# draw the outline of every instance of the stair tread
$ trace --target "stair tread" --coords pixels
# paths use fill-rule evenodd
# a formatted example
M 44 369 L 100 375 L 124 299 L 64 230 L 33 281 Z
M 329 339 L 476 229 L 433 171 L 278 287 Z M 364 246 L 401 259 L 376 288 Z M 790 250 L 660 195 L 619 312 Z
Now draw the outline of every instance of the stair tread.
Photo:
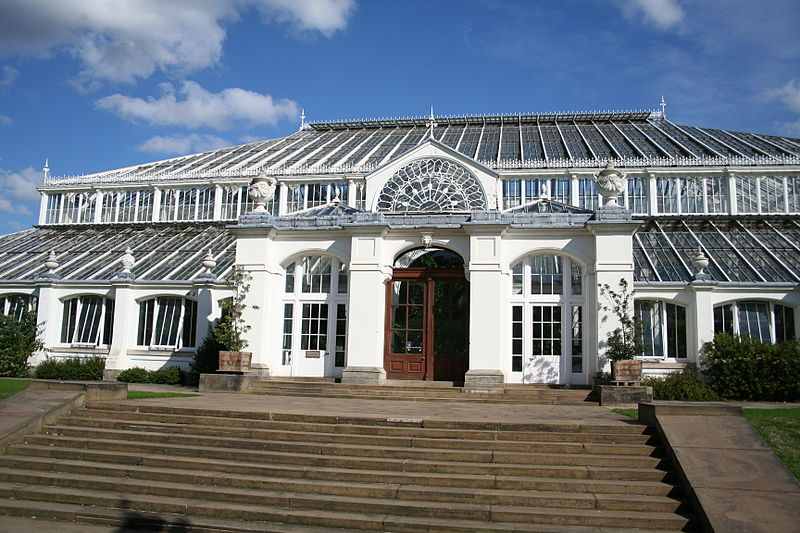
M 296 440 L 291 441 L 234 437 L 223 437 L 189 434 L 182 434 L 154 431 L 120 430 L 103 428 L 66 426 L 54 424 L 46 426 L 44 431 L 51 431 L 77 430 L 112 436 L 136 436 L 147 435 L 162 436 L 166 438 L 192 438 L 201 442 L 207 440 L 222 440 L 234 443 L 241 443 L 254 442 L 263 443 L 265 449 L 269 443 L 290 443 L 299 446 L 316 446 L 328 449 L 339 449 L 350 450 L 354 453 L 370 450 L 378 451 L 383 450 L 389 452 L 413 451 L 422 453 L 453 454 L 474 454 L 478 456 L 486 456 L 490 458 L 496 455 L 528 457 L 542 455 L 536 452 L 528 453 L 524 452 L 484 450 L 477 449 L 453 450 L 437 448 L 406 446 L 384 446 L 360 444 L 338 443 L 331 443 Z M 586 448 L 585 444 L 575 444 L 573 453 L 558 452 L 560 456 L 572 456 L 576 455 L 601 458 L 652 459 L 656 464 L 659 460 L 644 454 L 638 455 L 614 454 L 594 454 L 590 452 L 585 452 Z M 550 446 L 562 446 L 573 447 L 569 444 L 546 442 L 537 443 L 533 442 L 531 445 L 537 444 L 541 447 Z M 632 448 L 643 448 L 650 452 L 657 449 L 652 446 L 628 446 Z M 606 445 L 610 449 L 616 449 L 621 447 L 614 445 Z M 591 444 L 592 447 L 602 447 L 602 444 Z
M 333 438 L 345 436 L 381 440 L 388 442 L 397 442 L 401 440 L 441 442 L 465 442 L 478 446 L 491 446 L 491 443 L 509 444 L 544 445 L 573 445 L 577 448 L 583 446 L 607 446 L 616 449 L 624 448 L 653 450 L 657 447 L 643 443 L 636 444 L 624 443 L 556 441 L 557 440 L 540 440 L 478 439 L 461 438 L 453 435 L 437 437 L 431 436 L 406 436 L 374 435 L 334 432 L 307 431 L 295 430 L 259 428 L 225 428 L 224 426 L 187 424 L 141 420 L 137 421 L 124 419 L 104 418 L 104 423 L 168 429 L 181 428 L 190 428 L 194 430 L 209 430 L 222 431 L 233 429 L 240 431 L 263 432 L 270 434 L 287 434 L 291 436 L 317 435 L 326 436 Z M 97 419 L 91 417 L 69 416 L 59 420 L 58 426 L 81 427 L 99 429 L 120 430 L 115 428 L 100 427 L 89 424 L 81 425 L 81 422 Z M 608 434 L 591 433 L 592 436 L 604 436 Z M 571 435 L 566 433 L 553 433 L 557 435 Z M 298 442 L 312 442 L 299 439 Z M 184 435 L 193 435 L 190 431 Z M 119 431 L 134 431 L 134 429 Z
M 57 494 L 88 495 L 106 497 L 113 495 L 125 495 L 126 499 L 144 501 L 156 503 L 167 503 L 179 506 L 186 506 L 202 502 L 211 506 L 222 505 L 228 507 L 245 509 L 249 508 L 280 507 L 276 506 L 197 500 L 193 498 L 183 498 L 171 496 L 153 496 L 136 493 L 130 493 L 123 490 L 117 491 L 83 489 L 38 485 L 23 483 L 12 483 L 0 481 L 0 491 L 5 491 L 13 494 L 15 490 L 25 490 L 45 494 Z M 614 511 L 599 509 L 570 509 L 568 513 L 589 516 L 602 516 L 622 519 L 629 518 L 645 518 L 655 520 L 671 520 L 682 517 L 676 513 L 653 511 Z M 565 508 L 534 507 L 530 506 L 523 507 L 492 505 L 478 505 L 449 503 L 436 505 L 440 502 L 426 502 L 430 506 L 454 509 L 465 509 L 484 508 L 488 510 L 498 510 L 558 516 L 565 514 Z M 343 502 L 348 501 L 357 502 L 367 499 L 361 498 L 340 497 L 336 496 L 330 499 Z M 241 491 L 246 494 L 257 495 L 262 491 Z M 332 514 L 340 512 L 326 511 Z M 417 504 L 421 502 L 406 502 Z M 401 508 L 408 506 L 397 505 Z
M 523 479 L 537 479 L 557 481 L 580 481 L 610 483 L 637 483 L 663 485 L 664 481 L 623 480 L 597 479 L 588 477 L 582 478 L 556 477 L 518 476 L 489 474 L 470 474 L 423 472 L 410 472 L 394 469 L 390 471 L 384 470 L 344 468 L 317 466 L 311 468 L 307 466 L 288 463 L 263 465 L 241 461 L 227 461 L 203 457 L 177 456 L 166 454 L 145 454 L 80 448 L 62 447 L 62 449 L 82 454 L 89 453 L 96 456 L 112 458 L 119 457 L 129 457 L 160 461 L 168 460 L 182 463 L 197 463 L 201 465 L 222 465 L 227 467 L 241 465 L 249 467 L 268 467 L 272 469 L 280 469 L 288 471 L 309 470 L 316 472 L 345 473 L 371 473 L 379 475 L 385 475 L 389 472 L 393 475 L 415 477 L 425 476 L 435 478 L 484 479 L 512 480 Z M 571 472 L 576 471 L 585 472 L 587 476 L 592 472 L 603 472 L 607 471 L 635 473 L 652 472 L 661 476 L 666 472 L 647 469 L 608 467 L 565 466 L 560 465 L 542 465 L 535 468 L 542 471 L 561 472 Z M 52 446 L 42 446 L 28 444 L 12 446 L 12 449 L 23 451 L 27 449 L 47 451 L 53 450 Z M 419 461 L 418 463 L 424 464 L 427 462 Z M 407 462 L 412 461 L 401 461 L 400 464 Z
M 313 479 L 279 478 L 268 478 L 269 482 L 303 485 L 328 485 L 346 488 L 357 485 L 363 488 L 390 489 L 396 493 L 400 491 L 414 491 L 447 494 L 457 494 L 507 496 L 525 495 L 530 497 L 576 499 L 591 501 L 595 499 L 613 500 L 618 499 L 628 501 L 660 503 L 677 501 L 667 496 L 658 496 L 627 494 L 602 494 L 590 492 L 571 492 L 495 489 L 480 489 L 457 487 L 435 487 L 413 484 L 383 483 L 325 482 Z M 62 479 L 66 477 L 94 481 L 106 481 L 110 479 L 149 486 L 169 487 L 179 489 L 187 485 L 185 483 L 126 477 L 122 479 L 99 475 L 92 475 L 50 470 L 46 471 L 9 466 L 0 466 L 0 474 L 18 472 L 45 479 Z M 256 476 L 248 476 L 225 474 L 215 474 L 201 473 L 210 479 L 215 492 L 223 491 L 233 494 L 271 493 L 292 494 L 308 495 L 308 493 L 299 493 L 289 490 L 270 490 L 232 487 L 224 484 L 217 484 L 212 482 L 220 478 L 243 478 L 255 480 L 264 479 Z M 169 471 L 169 469 L 155 469 L 137 466 L 136 469 L 142 471 L 148 470 L 160 472 Z M 178 473 L 197 475 L 202 472 L 172 470 L 173 474 Z M 337 496 L 314 492 L 312 496 Z M 131 467 L 116 469 L 122 472 L 130 471 Z M 385 498 L 370 498 L 370 500 L 390 500 Z M 85 463 L 96 468 L 96 463 Z
M 117 523 L 120 509 L 111 507 L 104 508 L 54 502 L 48 503 L 47 510 L 43 512 L 41 502 L 34 500 L 0 498 L 0 509 L 16 510 L 18 516 L 34 516 L 41 517 L 50 513 L 73 514 L 77 516 L 79 523 L 103 523 L 107 521 Z M 214 529 L 221 532 L 242 533 L 340 533 L 353 530 L 347 529 L 309 526 L 257 521 L 217 520 L 210 517 L 192 517 L 193 528 Z M 651 533 L 677 533 L 678 530 L 652 530 L 609 528 L 601 528 L 581 526 L 540 525 L 528 527 L 519 524 L 490 523 L 486 525 L 486 531 L 525 531 L 543 533 L 638 533 L 644 531 Z M 140 516 L 164 520 L 165 519 L 179 518 L 183 515 L 173 515 L 166 513 L 157 513 L 137 512 Z M 418 523 L 422 526 L 431 523 L 430 519 L 419 521 L 414 517 L 404 518 L 411 524 Z M 446 520 L 447 524 L 459 525 L 462 521 Z M 481 524 L 474 524 L 476 528 L 480 528 Z

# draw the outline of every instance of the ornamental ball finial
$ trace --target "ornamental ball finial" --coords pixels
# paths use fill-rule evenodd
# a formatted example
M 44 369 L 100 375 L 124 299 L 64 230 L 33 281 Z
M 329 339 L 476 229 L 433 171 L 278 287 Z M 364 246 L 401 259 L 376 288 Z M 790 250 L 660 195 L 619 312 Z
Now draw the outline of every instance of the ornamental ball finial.
M 202 261 L 202 264 L 205 269 L 207 273 L 211 273 L 212 270 L 216 267 L 217 263 L 210 248 Z
M 60 266 L 56 255 L 55 250 L 51 250 L 48 256 L 46 262 L 45 260 L 44 265 L 48 270 L 48 274 L 53 274 L 56 269 Z

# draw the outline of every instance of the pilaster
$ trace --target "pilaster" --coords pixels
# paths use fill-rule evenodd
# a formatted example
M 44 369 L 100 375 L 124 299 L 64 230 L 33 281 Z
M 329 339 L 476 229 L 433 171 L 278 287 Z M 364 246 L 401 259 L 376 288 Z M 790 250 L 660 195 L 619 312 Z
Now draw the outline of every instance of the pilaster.
M 42 192 L 40 195 L 40 207 L 38 217 L 38 224 L 40 225 L 45 224 L 46 220 L 46 213 L 48 202 L 48 197 L 47 193 Z
M 714 335 L 714 307 L 712 298 L 712 294 L 718 283 L 711 280 L 698 280 L 694 281 L 689 285 L 694 298 L 694 305 L 691 306 L 691 311 L 694 315 L 694 320 L 687 320 L 689 325 L 694 324 L 694 329 L 689 331 L 688 337 L 689 347 L 687 355 L 690 362 L 697 362 L 701 353 L 705 343 L 713 341 Z
M 129 367 L 128 358 L 128 348 L 137 345 L 138 308 L 131 279 L 117 279 L 112 281 L 114 304 L 113 335 L 104 371 L 104 380 L 115 380 L 119 372 Z

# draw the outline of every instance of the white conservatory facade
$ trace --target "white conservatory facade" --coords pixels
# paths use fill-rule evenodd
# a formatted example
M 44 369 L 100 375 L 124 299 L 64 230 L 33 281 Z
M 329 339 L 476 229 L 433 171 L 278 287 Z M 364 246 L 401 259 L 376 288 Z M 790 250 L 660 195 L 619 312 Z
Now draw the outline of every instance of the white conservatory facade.
M 251 279 L 246 301 L 247 338 L 254 365 L 263 375 L 333 377 L 356 383 L 381 383 L 388 379 L 440 380 L 477 387 L 502 383 L 590 384 L 595 373 L 606 367 L 604 338 L 617 325 L 597 287 L 626 280 L 634 290 L 636 314 L 643 326 L 645 372 L 664 374 L 697 362 L 701 347 L 718 332 L 748 335 L 772 344 L 795 338 L 800 329 L 800 139 L 674 124 L 661 112 L 632 112 L 419 118 L 313 123 L 290 136 L 88 175 L 43 178 L 39 223 L 33 228 L 0 238 L 0 313 L 16 315 L 29 308 L 43 325 L 44 351 L 36 357 L 106 356 L 108 375 L 129 367 L 187 366 L 232 291 L 227 281 L 235 267 L 247 271 Z

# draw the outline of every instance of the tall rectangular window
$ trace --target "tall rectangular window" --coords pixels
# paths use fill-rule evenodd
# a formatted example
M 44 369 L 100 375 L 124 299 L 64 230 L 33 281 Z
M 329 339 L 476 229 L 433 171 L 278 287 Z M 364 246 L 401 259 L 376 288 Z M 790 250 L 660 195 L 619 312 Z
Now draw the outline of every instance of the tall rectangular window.
M 670 213 L 678 213 L 678 182 L 675 178 L 665 177 L 659 177 L 656 182 L 657 192 L 657 206 L 659 214 Z
M 335 335 L 335 350 L 334 367 L 345 367 L 346 345 L 347 321 L 346 304 L 337 304 L 336 328 Z
M 512 308 L 512 336 L 511 340 L 512 368 L 512 372 L 521 372 L 523 368 L 523 307 L 520 305 L 514 305 Z
M 776 344 L 788 341 L 792 341 L 796 339 L 795 331 L 794 312 L 793 308 L 786 306 L 775 304 L 774 309 L 775 339 Z
M 525 185 L 525 192 L 526 204 L 535 198 L 548 197 L 559 202 L 567 204 L 570 203 L 570 180 L 563 178 L 532 178 L 524 181 Z
M 236 186 L 228 186 L 222 188 L 222 208 L 221 217 L 225 220 L 234 220 L 238 218 L 239 214 L 239 203 L 240 187 Z
M 305 201 L 306 191 L 305 184 L 297 184 L 288 186 L 287 212 L 291 213 L 305 209 Z
M 571 306 L 572 313 L 571 322 L 572 333 L 571 336 L 571 369 L 572 373 L 583 373 L 583 338 L 582 315 L 582 306 L 576 305 Z
M 517 295 L 523 295 L 523 285 L 524 281 L 523 276 L 523 262 L 519 262 L 512 266 L 512 294 Z
M 733 312 L 733 305 L 729 304 L 715 307 L 714 310 L 714 330 L 715 334 L 726 333 L 730 335 L 734 335 Z
M 676 358 L 686 358 L 686 314 L 685 307 L 668 303 L 666 304 L 667 324 L 667 333 L 668 337 L 667 348 L 667 357 Z
M 800 212 L 800 176 L 788 176 L 787 179 L 788 196 L 789 200 L 788 211 L 792 213 L 796 213 Z
M 117 210 L 117 198 L 119 193 L 113 192 L 106 192 L 103 196 L 101 215 L 101 222 L 106 223 L 111 223 L 116 222 Z
M 282 339 L 282 365 L 286 366 L 291 365 L 292 347 L 293 319 L 294 307 L 293 303 L 285 303 L 284 306 Z
M 563 276 L 561 256 L 537 255 L 532 257 L 531 262 L 531 294 L 547 294 L 554 295 L 563 293 Z
M 756 178 L 748 176 L 736 176 L 736 187 L 737 209 L 739 213 L 759 213 L 758 194 L 756 184 Z
M 728 181 L 728 177 L 705 177 L 706 188 L 707 208 L 708 213 L 727 213 L 729 210 L 729 202 Z
M 522 180 L 503 180 L 503 205 L 504 209 L 508 209 L 520 206 L 522 203 Z
M 140 190 L 137 201 L 137 209 L 136 220 L 139 222 L 149 222 L 152 220 L 153 212 L 153 190 Z
M 661 302 L 644 301 L 635 301 L 635 314 L 640 323 L 641 333 L 642 355 L 651 357 L 656 356 L 663 356 L 662 314 L 662 306 Z
M 348 280 L 349 282 L 347 266 L 343 263 L 339 263 L 338 283 L 337 292 L 339 294 L 347 294 L 348 290 Z
M 761 302 L 738 302 L 738 310 L 739 334 L 742 336 L 748 336 L 757 341 L 769 343 L 771 340 L 769 318 L 769 304 Z
M 642 176 L 629 176 L 627 185 L 628 191 L 628 209 L 634 214 L 647 214 L 649 210 L 648 185 L 649 179 Z
M 73 224 L 79 222 L 79 212 L 81 201 L 81 195 L 72 193 L 67 195 L 65 200 L 62 219 L 62 222 L 68 224 Z
M 101 296 L 80 296 L 64 301 L 62 317 L 62 325 L 60 341 L 65 344 L 88 344 L 93 345 L 110 344 L 112 336 L 114 307 L 113 300 L 107 299 Z
M 591 178 L 579 178 L 579 189 L 578 193 L 579 203 L 579 207 L 589 210 L 595 210 L 598 206 L 598 194 L 595 181 Z
M 328 200 L 328 184 L 324 183 L 311 183 L 307 185 L 307 189 L 306 198 L 307 196 L 306 208 L 311 208 L 326 204 Z
M 328 304 L 319 303 L 304 303 L 302 309 L 301 336 L 301 350 L 316 350 L 325 351 L 327 347 Z
M 703 178 L 679 178 L 679 182 L 681 189 L 680 203 L 681 209 L 681 213 L 704 213 L 704 193 Z
M 197 302 L 180 297 L 173 297 L 163 296 L 139 302 L 139 319 L 137 341 L 138 346 L 156 346 L 163 349 L 175 349 L 196 347 Z
M 197 189 L 183 189 L 175 192 L 179 193 L 176 206 L 176 220 L 181 221 L 187 221 L 194 220 L 195 216 L 195 208 L 197 200 Z
M 79 222 L 84 223 L 93 223 L 94 221 L 97 195 L 93 193 L 82 193 L 82 200 Z
M 561 356 L 561 309 L 560 305 L 532 305 L 532 355 L 537 356 Z
M 52 193 L 48 193 L 46 216 L 45 221 L 49 224 L 55 224 L 60 222 L 60 215 L 63 196 L 61 193 L 54 194 Z
M 582 270 L 581 266 L 573 261 L 574 262 L 570 262 L 571 270 L 571 290 L 573 295 L 582 295 Z
M 213 220 L 215 196 L 215 187 L 205 187 L 203 188 L 197 189 L 197 219 L 202 221 Z
M 135 220 L 135 213 L 137 201 L 137 190 L 129 191 L 119 192 L 119 212 L 117 220 L 119 222 L 131 222 Z
M 785 203 L 784 178 L 773 176 L 762 176 L 760 179 L 761 203 L 761 213 L 781 213 L 785 212 L 786 207 Z
M 175 220 L 175 214 L 177 203 L 178 191 L 173 189 L 167 189 L 163 191 L 162 190 L 159 220 L 163 222 L 171 221 Z

